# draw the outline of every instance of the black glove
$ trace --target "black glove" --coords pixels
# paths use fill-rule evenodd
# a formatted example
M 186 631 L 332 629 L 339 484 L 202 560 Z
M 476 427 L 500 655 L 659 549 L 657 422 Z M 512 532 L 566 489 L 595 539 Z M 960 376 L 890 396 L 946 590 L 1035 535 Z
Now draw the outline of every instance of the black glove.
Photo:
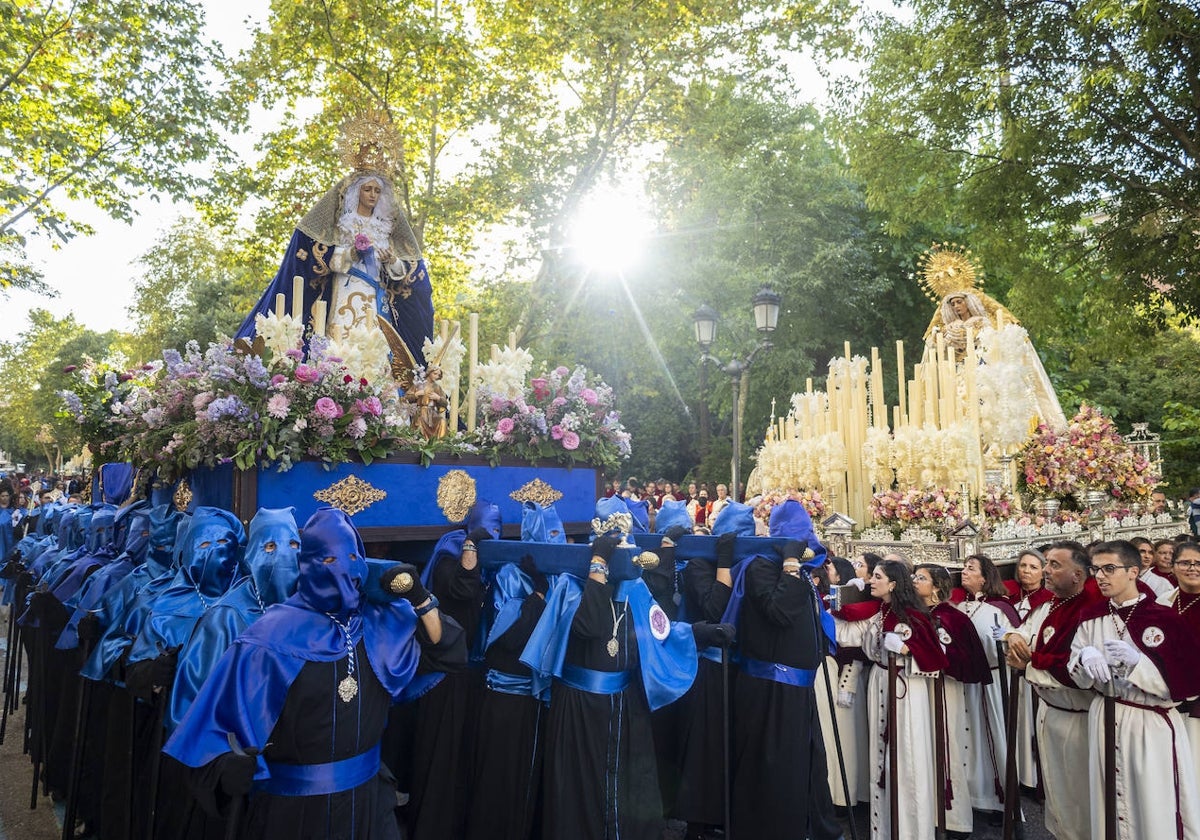
M 532 556 L 527 554 L 522 557 L 520 564 L 520 570 L 530 577 L 533 585 L 533 589 L 535 593 L 543 597 L 548 593 L 549 585 L 547 577 L 538 569 Z
M 178 662 L 178 655 L 182 646 L 175 646 L 166 650 L 150 662 L 149 679 L 153 686 L 167 688 L 173 685 Z
M 727 646 L 732 642 L 736 634 L 735 627 L 730 623 L 696 622 L 691 625 L 696 645 L 699 650 L 715 646 Z
M 622 538 L 620 534 L 609 533 L 600 536 L 595 539 L 592 544 L 592 554 L 597 557 L 606 562 L 610 560 L 615 549 L 620 543 Z
M 40 619 L 48 616 L 48 611 L 57 603 L 57 599 L 48 591 L 35 591 L 30 596 L 28 609 L 31 616 Z
M 392 566 L 383 572 L 380 579 L 381 586 L 385 592 L 401 597 L 410 602 L 413 607 L 417 607 L 424 603 L 430 596 L 428 591 L 421 582 L 419 573 L 414 565 L 403 563 L 399 563 Z
M 26 589 L 33 588 L 35 581 L 33 574 L 28 571 L 22 571 L 18 577 L 17 582 L 18 586 Z
M 243 753 L 228 752 L 215 759 L 215 767 L 221 791 L 233 800 L 251 793 L 254 775 L 258 771 L 256 757 Z
M 732 567 L 734 559 L 734 551 L 736 536 L 735 532 L 721 534 L 717 539 L 716 556 L 717 568 L 728 569 Z
M 686 526 L 680 525 L 674 525 L 667 529 L 663 535 L 664 539 L 669 540 L 674 543 L 677 543 L 681 537 L 690 533 L 690 531 Z
M 791 559 L 802 560 L 807 547 L 805 543 L 797 540 L 789 540 L 782 548 L 776 547 L 776 552 L 782 559 L 787 560 Z
M 467 541 L 477 544 L 483 541 L 493 539 L 492 533 L 486 528 L 481 526 L 473 529 L 468 534 L 466 538 Z
M 100 637 L 102 630 L 98 616 L 91 614 L 86 614 L 80 620 L 77 626 L 77 634 L 80 646 L 89 649 L 93 647 L 95 643 Z

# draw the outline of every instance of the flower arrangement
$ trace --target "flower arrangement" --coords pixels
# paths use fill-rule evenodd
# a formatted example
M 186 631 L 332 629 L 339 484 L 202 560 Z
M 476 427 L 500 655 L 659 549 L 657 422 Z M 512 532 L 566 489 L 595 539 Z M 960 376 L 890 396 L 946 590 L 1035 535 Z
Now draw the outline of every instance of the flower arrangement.
M 1079 491 L 1100 490 L 1117 499 L 1147 499 L 1161 478 L 1151 470 L 1150 463 L 1131 448 L 1117 431 L 1113 422 L 1094 407 L 1083 404 L 1064 432 L 1056 432 L 1045 424 L 1040 425 L 1020 456 L 1026 488 L 1038 497 L 1063 496 Z
M 787 491 L 776 489 L 764 492 L 753 510 L 753 515 L 764 523 L 764 530 L 769 521 L 771 512 L 775 506 L 789 499 L 794 499 L 800 502 L 815 523 L 819 523 L 825 516 L 827 512 L 827 505 L 817 490 L 793 490 Z
M 564 367 L 530 383 L 514 401 L 494 391 L 483 396 L 483 421 L 478 443 L 461 435 L 429 442 L 409 425 L 412 406 L 400 399 L 386 364 L 386 345 L 377 330 L 363 328 L 335 340 L 309 335 L 306 353 L 301 325 L 289 316 L 259 316 L 258 333 L 263 340 L 252 353 L 228 340 L 211 344 L 204 352 L 192 341 L 182 351 L 167 350 L 161 361 L 124 373 L 87 362 L 76 372 L 76 387 L 60 393 L 67 415 L 79 424 L 83 440 L 101 461 L 122 460 L 157 469 L 169 481 L 194 468 L 233 462 L 240 470 L 270 463 L 285 471 L 301 459 L 318 459 L 329 465 L 357 459 L 367 463 L 398 451 L 419 451 L 426 461 L 439 453 L 486 454 L 496 463 L 506 454 L 612 466 L 630 454 L 630 439 L 613 407 L 613 390 L 578 367 L 573 374 Z M 505 389 L 511 387 L 511 369 L 502 378 Z M 446 356 L 460 351 L 453 341 Z
M 914 525 L 935 530 L 939 530 L 950 524 L 956 524 L 962 518 L 956 497 L 950 491 L 939 487 L 933 486 L 926 489 L 895 490 L 875 493 L 871 498 L 870 511 L 876 521 L 893 529 L 910 527 Z
M 1005 488 L 994 484 L 990 484 L 985 487 L 982 502 L 982 509 L 984 514 L 988 519 L 1005 520 L 1013 516 L 1016 510 L 1015 497 Z
M 584 461 L 611 468 L 630 455 L 631 443 L 615 409 L 612 389 L 579 365 L 572 371 L 560 365 L 543 376 L 533 377 L 527 385 L 514 392 L 511 376 L 498 377 L 494 385 L 481 387 L 479 395 L 480 415 L 477 433 L 481 448 L 491 446 L 496 460 L 502 451 L 514 452 L 531 460 L 553 458 L 571 463 Z

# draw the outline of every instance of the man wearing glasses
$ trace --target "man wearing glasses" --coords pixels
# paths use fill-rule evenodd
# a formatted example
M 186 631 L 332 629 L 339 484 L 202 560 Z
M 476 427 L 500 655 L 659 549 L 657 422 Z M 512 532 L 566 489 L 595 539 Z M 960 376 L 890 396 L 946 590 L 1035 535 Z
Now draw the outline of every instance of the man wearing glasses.
M 1086 549 L 1076 541 L 1055 542 L 1046 550 L 1045 583 L 1053 598 L 1039 606 L 1021 626 L 1008 634 L 1008 665 L 1025 669 L 1025 677 L 1039 698 L 1036 727 L 1045 793 L 1045 822 L 1047 830 L 1059 840 L 1087 840 L 1092 836 L 1089 827 L 1089 777 L 1079 769 L 1088 765 L 1088 713 L 1094 693 L 1078 686 L 1067 669 L 1073 642 L 1083 611 L 1105 600 L 1090 577 L 1090 560 Z
M 1104 600 L 1085 609 L 1072 645 L 1069 669 L 1078 685 L 1096 692 L 1089 709 L 1091 836 L 1105 837 L 1105 806 L 1103 697 L 1116 699 L 1115 782 L 1118 835 L 1123 838 L 1185 838 L 1200 834 L 1200 796 L 1184 723 L 1175 704 L 1200 694 L 1200 669 L 1195 669 L 1190 630 L 1177 613 L 1139 592 L 1140 554 L 1127 540 L 1101 543 L 1092 550 L 1091 568 Z

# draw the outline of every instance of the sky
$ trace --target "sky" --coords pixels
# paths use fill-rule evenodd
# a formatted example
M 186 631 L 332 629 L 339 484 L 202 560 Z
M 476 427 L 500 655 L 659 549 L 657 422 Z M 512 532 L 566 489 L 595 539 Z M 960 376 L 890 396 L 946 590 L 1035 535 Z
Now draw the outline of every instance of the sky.
M 134 204 L 137 216 L 132 224 L 115 221 L 94 206 L 56 196 L 55 201 L 96 230 L 92 236 L 78 236 L 54 249 L 44 237 L 31 237 L 27 254 L 42 271 L 46 283 L 59 293 L 54 298 L 19 290 L 10 291 L 7 298 L 0 297 L 0 341 L 9 341 L 27 327 L 29 310 L 44 308 L 60 319 L 72 313 L 79 322 L 96 331 L 110 330 L 133 331 L 134 324 L 128 310 L 134 298 L 135 283 L 142 270 L 136 262 L 154 236 L 169 228 L 176 219 L 188 209 L 149 195 Z M 241 0 L 235 6 L 224 0 L 205 0 L 207 34 L 221 43 L 227 55 L 234 55 L 250 45 L 253 27 L 266 21 L 270 0 Z M 791 67 L 801 90 L 818 101 L 825 98 L 826 81 L 810 66 L 798 65 Z M 253 138 L 238 138 L 233 145 L 249 150 Z M 870 0 L 869 7 L 878 5 L 885 0 Z

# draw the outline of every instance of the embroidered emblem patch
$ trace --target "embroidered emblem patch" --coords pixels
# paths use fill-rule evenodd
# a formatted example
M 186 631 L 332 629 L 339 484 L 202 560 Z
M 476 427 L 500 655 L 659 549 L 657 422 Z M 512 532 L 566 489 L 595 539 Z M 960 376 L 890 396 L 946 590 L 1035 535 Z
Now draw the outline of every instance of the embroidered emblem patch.
M 938 627 L 938 637 L 943 645 L 951 645 L 952 639 L 948 631 L 943 627 Z
M 907 641 L 912 637 L 912 630 L 910 626 L 905 623 L 897 623 L 894 632 L 898 634 L 902 640 Z
M 1146 628 L 1142 635 L 1142 643 L 1148 647 L 1155 648 L 1161 645 L 1165 640 L 1165 634 L 1159 627 L 1151 626 Z
M 1049 626 L 1044 629 L 1042 635 L 1044 642 L 1049 643 L 1055 632 L 1055 627 Z
M 656 640 L 661 641 L 665 640 L 670 632 L 670 622 L 664 610 L 659 605 L 655 604 L 651 606 L 649 613 L 649 623 L 652 634 Z

